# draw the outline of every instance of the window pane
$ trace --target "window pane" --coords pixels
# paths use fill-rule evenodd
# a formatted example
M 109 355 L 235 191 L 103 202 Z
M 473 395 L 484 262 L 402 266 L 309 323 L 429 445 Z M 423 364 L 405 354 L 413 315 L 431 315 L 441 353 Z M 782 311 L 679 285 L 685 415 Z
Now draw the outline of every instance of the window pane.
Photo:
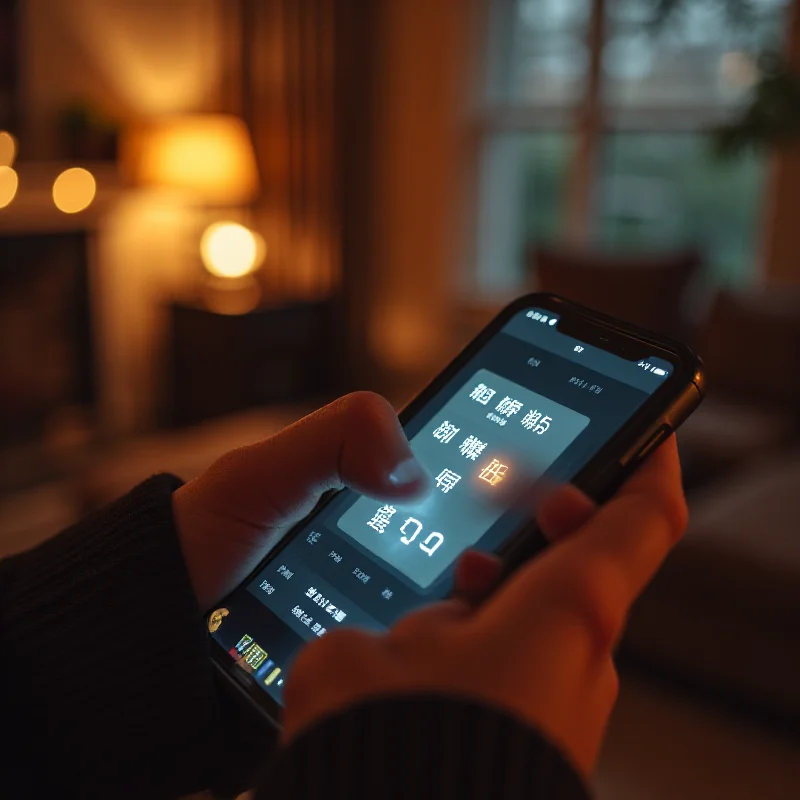
M 482 158 L 478 236 L 478 288 L 485 293 L 502 295 L 519 290 L 526 280 L 525 251 L 530 244 L 550 240 L 559 235 L 562 223 L 566 177 L 574 138 L 565 132 L 542 132 L 527 134 L 498 134 L 487 141 Z
M 493 4 L 492 47 L 492 74 L 490 97 L 492 102 L 541 106 L 572 106 L 580 98 L 588 62 L 585 40 L 591 0 L 507 0 Z
M 656 3 L 639 0 L 612 0 L 608 2 L 606 42 L 603 55 L 604 101 L 613 108 L 639 107 L 650 108 L 725 108 L 741 100 L 757 78 L 756 56 L 764 47 L 779 47 L 788 0 L 762 0 L 752 3 L 755 13 L 752 23 L 737 22 L 731 17 L 730 4 L 719 0 L 686 0 L 655 30 L 650 24 Z
M 765 169 L 764 159 L 753 154 L 728 163 L 717 161 L 711 153 L 709 128 L 740 107 L 758 76 L 757 56 L 761 50 L 781 47 L 789 0 L 748 0 L 755 13 L 749 25 L 732 20 L 730 0 L 683 0 L 658 29 L 652 26 L 654 11 L 663 0 L 606 0 L 606 37 L 603 53 L 600 91 L 605 129 L 593 192 L 595 242 L 598 247 L 668 249 L 691 243 L 705 248 L 712 277 L 723 282 L 748 280 L 754 275 L 758 250 Z M 523 254 L 529 244 L 558 237 L 563 231 L 562 217 L 574 137 L 569 131 L 583 100 L 588 62 L 585 37 L 593 0 L 493 0 L 489 71 L 492 103 L 486 108 L 481 173 L 477 282 L 481 291 L 512 292 L 523 288 L 526 277 Z M 503 102 L 520 107 L 502 114 Z
M 739 282 L 752 277 L 758 253 L 758 238 L 765 172 L 765 159 L 754 156 L 743 157 L 732 162 L 721 162 L 712 154 L 707 134 L 632 134 L 620 133 L 605 136 L 598 199 L 598 233 L 603 245 L 615 249 L 666 249 L 691 243 L 703 247 L 713 278 L 722 282 Z

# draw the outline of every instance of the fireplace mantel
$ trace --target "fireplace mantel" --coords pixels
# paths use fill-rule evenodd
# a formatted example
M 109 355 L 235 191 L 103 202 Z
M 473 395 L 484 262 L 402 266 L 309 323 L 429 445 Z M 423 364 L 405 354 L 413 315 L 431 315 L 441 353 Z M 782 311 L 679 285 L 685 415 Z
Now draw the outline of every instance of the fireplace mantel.
M 89 277 L 96 360 L 98 411 L 101 433 L 111 439 L 150 430 L 154 426 L 161 393 L 162 359 L 165 332 L 164 301 L 185 293 L 196 267 L 196 252 L 190 247 L 193 218 L 191 209 L 174 196 L 124 187 L 114 163 L 21 162 L 15 166 L 19 176 L 19 189 L 12 203 L 0 211 L 0 234 L 85 230 L 92 234 L 89 258 Z M 91 171 L 97 182 L 97 196 L 89 208 L 77 214 L 64 214 L 56 208 L 52 199 L 52 183 L 62 170 L 79 165 Z

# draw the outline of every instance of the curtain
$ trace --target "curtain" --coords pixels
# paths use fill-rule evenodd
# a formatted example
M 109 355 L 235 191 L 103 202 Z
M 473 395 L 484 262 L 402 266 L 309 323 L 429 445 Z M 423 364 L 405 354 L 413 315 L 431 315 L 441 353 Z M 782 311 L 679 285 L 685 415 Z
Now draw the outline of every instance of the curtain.
M 472 3 L 417 0 L 239 0 L 239 45 L 232 48 L 240 63 L 240 112 L 251 126 L 261 172 L 262 195 L 254 210 L 254 223 L 267 240 L 268 254 L 263 274 L 266 298 L 333 298 L 338 312 L 334 331 L 341 344 L 342 389 L 357 386 L 382 390 L 395 376 L 428 374 L 449 355 L 449 323 L 454 305 L 455 219 L 463 199 L 459 190 L 462 161 L 463 85 L 465 78 Z
M 268 256 L 261 272 L 266 300 L 317 299 L 330 296 L 340 279 L 340 234 L 339 121 L 335 100 L 337 89 L 336 50 L 336 0 L 240 0 L 238 16 L 239 37 L 231 37 L 230 44 L 239 63 L 239 98 L 234 90 L 226 93 L 240 105 L 239 112 L 251 128 L 261 179 L 261 194 L 253 209 L 253 225 L 265 237 Z
M 330 299 L 341 389 L 364 385 L 364 376 L 371 372 L 364 330 L 368 320 L 372 224 L 373 74 L 376 19 L 385 0 L 238 0 L 235 4 L 225 0 L 220 7 L 223 36 L 227 53 L 223 89 L 229 111 L 240 114 L 251 128 L 261 179 L 261 196 L 252 209 L 252 224 L 267 241 L 267 259 L 260 273 L 266 302 Z

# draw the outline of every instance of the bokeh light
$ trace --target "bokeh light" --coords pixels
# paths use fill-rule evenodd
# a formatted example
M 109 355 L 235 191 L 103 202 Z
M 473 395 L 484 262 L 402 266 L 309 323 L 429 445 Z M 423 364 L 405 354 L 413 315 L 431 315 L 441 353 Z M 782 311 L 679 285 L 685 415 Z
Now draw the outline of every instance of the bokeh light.
M 0 166 L 0 209 L 8 206 L 13 200 L 16 194 L 18 187 L 18 177 L 16 172 L 10 166 Z
M 77 213 L 84 210 L 90 206 L 96 196 L 96 180 L 88 170 L 81 168 L 70 168 L 61 173 L 56 179 L 53 186 L 53 200 L 58 209 L 67 214 Z
M 11 134 L 6 131 L 0 131 L 0 167 L 12 167 L 16 156 L 17 144 L 15 139 Z
M 204 264 L 210 273 L 218 277 L 227 278 L 240 278 L 250 273 L 258 266 L 260 258 L 263 259 L 263 239 L 259 244 L 259 237 L 243 225 L 233 222 L 221 222 L 210 225 L 201 238 L 201 256 Z
M 753 56 L 748 53 L 740 51 L 731 51 L 723 54 L 720 59 L 719 66 L 719 73 L 723 81 L 732 87 L 739 89 L 747 89 L 753 86 L 759 79 L 759 68 Z

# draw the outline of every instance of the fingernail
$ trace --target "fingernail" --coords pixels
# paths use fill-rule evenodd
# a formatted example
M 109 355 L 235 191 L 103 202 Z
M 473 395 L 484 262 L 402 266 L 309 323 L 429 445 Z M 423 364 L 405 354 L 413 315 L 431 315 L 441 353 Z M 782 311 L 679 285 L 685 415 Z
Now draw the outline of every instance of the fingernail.
M 412 456 L 398 464 L 388 477 L 389 482 L 396 487 L 401 487 L 429 483 L 430 477 L 427 472 L 422 466 L 416 458 Z

